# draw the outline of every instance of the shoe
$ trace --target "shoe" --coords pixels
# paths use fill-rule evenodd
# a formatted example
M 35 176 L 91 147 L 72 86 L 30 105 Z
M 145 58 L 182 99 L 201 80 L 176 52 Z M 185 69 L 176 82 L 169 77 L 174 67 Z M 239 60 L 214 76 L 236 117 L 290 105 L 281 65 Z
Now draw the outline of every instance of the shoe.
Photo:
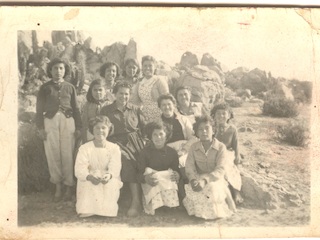
M 72 200 L 72 196 L 71 192 L 66 192 L 63 198 L 64 201 L 71 201 Z
M 127 213 L 127 216 L 130 217 L 137 217 L 140 213 L 140 212 L 137 208 L 133 207 L 130 207 Z

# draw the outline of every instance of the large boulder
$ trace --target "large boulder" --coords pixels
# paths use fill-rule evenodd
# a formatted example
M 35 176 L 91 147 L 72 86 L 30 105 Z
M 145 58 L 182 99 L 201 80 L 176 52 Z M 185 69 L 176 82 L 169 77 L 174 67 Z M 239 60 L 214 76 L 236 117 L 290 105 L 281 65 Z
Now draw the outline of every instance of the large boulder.
M 104 62 L 112 61 L 117 63 L 120 67 L 122 69 L 123 69 L 124 63 L 124 59 L 126 52 L 126 45 L 121 42 L 117 42 L 110 46 L 106 46 L 102 51 L 101 54 Z
M 199 65 L 199 61 L 196 54 L 194 54 L 192 53 L 188 51 L 186 52 L 181 56 L 180 65 L 181 67 L 190 68 L 195 67 L 193 66 Z
M 208 53 L 204 53 L 202 57 L 201 62 L 200 64 L 206 66 L 210 69 L 215 71 L 220 75 L 218 76 L 223 77 L 224 75 L 223 71 L 222 70 L 220 62 L 218 62 L 218 60 L 212 57 L 213 56 Z
M 126 47 L 124 59 L 124 61 L 128 59 L 137 59 L 137 44 L 132 37 L 129 41 L 127 46 Z
M 156 72 L 157 75 L 166 76 L 168 81 L 169 89 L 172 94 L 174 94 L 174 86 L 176 81 L 180 78 L 180 74 L 178 70 L 174 68 L 172 68 L 166 63 L 162 61 L 158 61 L 157 63 L 157 67 Z
M 289 82 L 288 87 L 292 89 L 292 93 L 296 102 L 300 103 L 311 103 L 312 99 L 312 88 L 313 86 L 311 81 L 305 81 L 293 80 L 289 80 Z
M 224 77 L 225 78 L 225 82 L 226 86 L 227 86 L 232 89 L 235 90 L 242 88 L 241 83 L 241 78 L 246 75 L 249 71 L 249 70 L 243 67 L 239 67 L 235 69 L 234 69 L 231 71 L 226 73 Z
M 205 106 L 210 110 L 214 104 L 224 98 L 224 87 L 223 82 L 218 74 L 214 71 L 205 66 L 198 65 L 183 73 L 177 81 L 175 81 L 173 91 L 175 92 L 176 89 L 181 86 L 189 86 L 192 90 L 191 95 L 191 100 L 197 102 L 203 102 Z
M 252 95 L 256 95 L 267 90 L 268 78 L 266 72 L 261 70 L 257 68 L 256 68 L 245 74 L 244 74 L 240 80 L 241 84 L 241 87 L 244 89 L 250 89 L 252 94 Z

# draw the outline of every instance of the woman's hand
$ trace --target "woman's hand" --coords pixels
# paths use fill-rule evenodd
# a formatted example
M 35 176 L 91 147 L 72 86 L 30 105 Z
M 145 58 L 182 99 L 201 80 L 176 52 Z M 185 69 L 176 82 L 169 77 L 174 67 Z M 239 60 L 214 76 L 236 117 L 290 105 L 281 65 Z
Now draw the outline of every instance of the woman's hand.
M 101 180 L 101 183 L 104 184 L 108 183 L 111 178 L 112 178 L 112 174 L 108 173 L 104 174 Z
M 183 148 L 177 152 L 179 157 L 184 155 L 188 153 L 186 149 L 184 148 Z
M 156 186 L 158 183 L 158 179 L 152 175 L 154 174 L 152 173 L 147 175 L 146 174 L 145 179 L 146 183 L 150 185 L 151 186 Z
M 97 178 L 90 174 L 91 175 L 88 175 L 86 179 L 92 183 L 93 185 L 97 185 L 101 182 L 99 178 Z
M 205 179 L 202 179 L 198 181 L 197 179 L 192 179 L 190 182 L 191 186 L 193 190 L 193 191 L 198 192 L 199 192 L 203 189 L 207 182 Z
M 240 155 L 236 155 L 234 162 L 236 166 L 237 165 L 241 164 L 241 159 Z
M 76 130 L 74 133 L 75 138 L 77 139 L 81 137 L 81 131 L 80 130 Z
M 38 134 L 41 140 L 43 140 L 43 141 L 47 139 L 47 133 L 44 129 L 40 129 L 42 130 L 39 130 Z
M 180 177 L 180 176 L 178 172 L 174 171 L 172 171 L 172 173 L 170 177 L 170 180 L 174 182 L 177 182 L 178 184 Z

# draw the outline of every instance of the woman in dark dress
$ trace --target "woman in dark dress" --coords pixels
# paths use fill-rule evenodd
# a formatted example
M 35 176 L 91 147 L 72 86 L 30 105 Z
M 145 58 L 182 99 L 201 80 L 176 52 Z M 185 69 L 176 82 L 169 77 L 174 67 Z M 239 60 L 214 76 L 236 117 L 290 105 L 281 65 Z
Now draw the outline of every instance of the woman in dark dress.
M 122 182 L 129 185 L 132 199 L 130 207 L 127 213 L 129 217 L 134 217 L 138 215 L 141 210 L 140 189 L 137 178 L 137 164 L 136 162 L 139 151 L 144 147 L 144 143 L 141 137 L 141 129 L 143 129 L 144 123 L 140 108 L 129 103 L 129 100 L 131 92 L 131 85 L 126 82 L 119 81 L 114 85 L 113 91 L 116 100 L 110 105 L 106 106 L 101 110 L 101 114 L 107 116 L 114 126 L 113 132 L 108 139 L 110 141 L 119 145 L 121 150 L 121 160 L 122 164 L 121 177 Z

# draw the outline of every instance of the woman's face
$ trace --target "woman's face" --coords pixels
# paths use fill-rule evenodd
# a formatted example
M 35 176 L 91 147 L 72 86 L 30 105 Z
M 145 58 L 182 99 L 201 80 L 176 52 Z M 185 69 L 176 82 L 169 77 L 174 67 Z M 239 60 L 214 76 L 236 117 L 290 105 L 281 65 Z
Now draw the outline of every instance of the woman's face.
M 55 82 L 56 81 L 63 79 L 65 74 L 65 65 L 62 63 L 58 63 L 54 65 L 53 65 L 51 69 L 51 72 L 52 78 Z
M 184 106 L 189 106 L 190 102 L 190 98 L 191 96 L 190 92 L 186 89 L 180 89 L 182 90 L 178 91 L 177 96 L 177 100 L 178 104 L 183 106 L 186 105 Z
M 105 79 L 108 86 L 108 87 L 112 87 L 114 83 L 115 79 L 117 75 L 117 67 L 114 65 L 111 66 L 107 68 L 106 67 L 105 74 Z
M 93 86 L 92 91 L 92 95 L 95 100 L 100 101 L 98 100 L 103 100 L 106 94 L 106 90 L 105 90 L 104 86 L 97 84 Z
M 162 114 L 166 117 L 172 117 L 174 115 L 174 111 L 175 107 L 173 102 L 169 99 L 163 99 L 160 104 L 160 108 L 162 112 Z
M 214 119 L 217 124 L 225 124 L 228 120 L 230 117 L 230 113 L 226 110 L 222 109 L 218 109 L 220 110 L 217 110 L 214 116 Z
M 209 122 L 207 123 L 201 123 L 198 128 L 197 130 L 197 134 L 201 142 L 202 141 L 212 141 L 213 131 L 213 127 Z
M 154 62 L 150 61 L 146 60 L 148 61 L 144 61 L 142 65 L 142 69 L 143 75 L 147 78 L 151 78 L 154 74 L 155 69 L 155 65 Z
M 117 92 L 118 93 L 115 93 L 116 102 L 121 105 L 126 105 L 128 103 L 130 96 L 130 89 L 125 87 L 120 87 Z
M 152 139 L 151 139 L 154 145 L 157 149 L 162 149 L 160 148 L 164 147 L 166 140 L 166 134 L 164 130 L 162 129 L 155 129 L 152 134 Z
M 93 132 L 94 138 L 95 140 L 102 141 L 106 140 L 107 136 L 108 138 L 109 131 L 109 127 L 103 123 L 102 122 L 98 122 L 93 128 Z
M 132 62 L 130 62 L 126 67 L 125 69 L 126 73 L 127 76 L 131 78 L 133 78 L 136 74 L 138 70 L 138 67 Z

